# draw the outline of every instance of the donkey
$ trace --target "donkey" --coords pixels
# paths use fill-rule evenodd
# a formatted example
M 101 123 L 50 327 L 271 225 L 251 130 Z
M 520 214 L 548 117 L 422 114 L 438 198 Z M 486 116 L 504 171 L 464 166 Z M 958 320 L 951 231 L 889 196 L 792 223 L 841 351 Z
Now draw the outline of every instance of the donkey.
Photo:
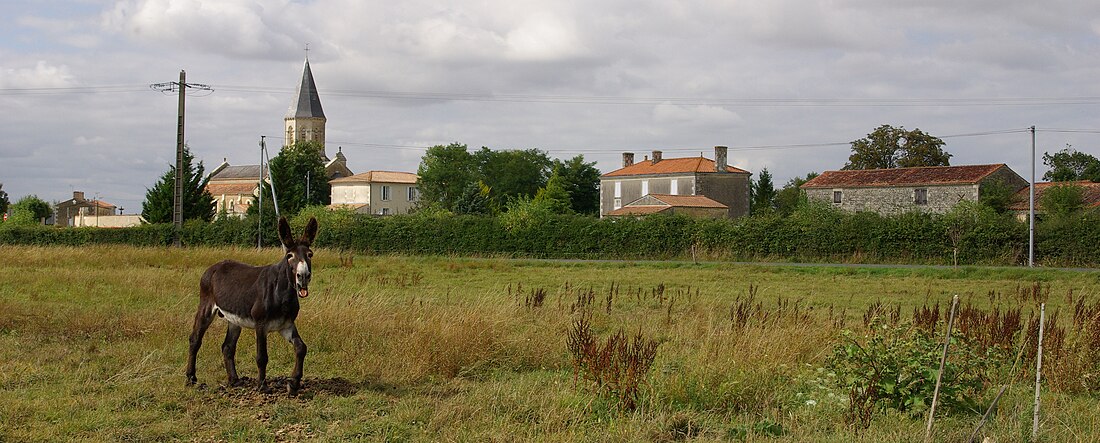
M 267 338 L 268 333 L 277 331 L 293 345 L 296 359 L 288 388 L 289 395 L 296 395 L 300 387 L 307 348 L 294 325 L 300 307 L 298 298 L 308 298 L 311 273 L 312 243 L 317 234 L 318 224 L 315 218 L 310 219 L 301 238 L 296 241 L 285 217 L 279 219 L 278 233 L 286 255 L 276 263 L 265 266 L 253 266 L 227 259 L 209 267 L 200 279 L 199 302 L 191 335 L 186 374 L 188 385 L 197 383 L 195 364 L 197 353 L 201 346 L 203 337 L 215 314 L 227 320 L 228 326 L 222 350 L 229 386 L 239 386 L 241 382 L 237 375 L 235 361 L 236 345 L 243 328 L 254 329 L 256 334 L 258 377 L 258 390 L 266 392 Z

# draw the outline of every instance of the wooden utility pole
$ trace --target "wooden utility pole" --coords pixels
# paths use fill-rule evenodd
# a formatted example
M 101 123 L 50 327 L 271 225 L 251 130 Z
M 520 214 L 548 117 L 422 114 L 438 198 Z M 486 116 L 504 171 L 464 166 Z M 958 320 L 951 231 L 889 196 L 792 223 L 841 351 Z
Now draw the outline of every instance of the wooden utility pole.
M 181 70 L 178 82 L 159 83 L 150 85 L 152 89 L 166 93 L 171 92 L 178 92 L 177 136 L 173 207 L 173 244 L 177 247 L 181 246 L 180 235 L 182 230 L 183 212 L 183 187 L 184 139 L 185 117 L 185 105 L 186 89 L 190 88 L 208 91 L 213 91 L 208 85 L 193 83 L 187 83 L 185 71 Z

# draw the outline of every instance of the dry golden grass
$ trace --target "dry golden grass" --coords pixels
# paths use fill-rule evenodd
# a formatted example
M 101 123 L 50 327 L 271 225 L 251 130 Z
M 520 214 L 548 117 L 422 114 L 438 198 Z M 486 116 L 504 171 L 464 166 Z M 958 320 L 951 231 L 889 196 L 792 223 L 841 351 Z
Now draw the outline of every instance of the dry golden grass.
M 308 346 L 303 393 L 298 399 L 219 387 L 224 381 L 219 345 L 226 327 L 218 320 L 208 332 L 197 365 L 205 389 L 185 388 L 182 371 L 200 275 L 206 267 L 226 257 L 261 265 L 281 256 L 277 250 L 136 248 L 109 246 L 94 248 L 4 247 L 8 259 L 0 268 L 0 441 L 129 440 L 251 441 L 256 440 L 487 441 L 721 441 L 743 437 L 749 441 L 911 441 L 923 431 L 923 423 L 887 412 L 876 417 L 869 431 L 858 434 L 841 423 L 842 407 L 824 401 L 808 406 L 803 397 L 844 324 L 854 328 L 867 305 L 877 301 L 900 305 L 903 316 L 926 302 L 943 301 L 956 292 L 981 307 L 994 303 L 988 292 L 1010 294 L 1036 280 L 1050 285 L 1052 308 L 1065 307 L 1064 293 L 1093 297 L 1100 289 L 1097 274 L 1052 271 L 805 268 L 717 264 L 585 263 L 410 257 L 342 257 L 335 251 L 316 251 L 313 292 L 305 301 L 297 324 Z M 637 409 L 628 413 L 574 376 L 564 337 L 581 309 L 591 313 L 594 333 L 602 338 L 621 328 L 661 342 Z M 1098 437 L 1099 416 L 1089 395 L 1049 395 L 1046 436 Z M 1018 391 L 990 430 L 1001 441 L 1018 440 L 1028 396 Z M 289 374 L 293 355 L 288 344 L 271 336 L 269 377 Z M 247 332 L 237 351 L 240 375 L 255 376 L 253 339 Z M 940 426 L 943 438 L 963 438 L 977 419 L 950 416 Z M 762 308 L 757 314 L 739 317 L 736 308 L 750 298 Z M 546 293 L 539 307 L 529 297 L 537 289 Z M 767 433 L 769 422 L 783 427 L 780 436 Z

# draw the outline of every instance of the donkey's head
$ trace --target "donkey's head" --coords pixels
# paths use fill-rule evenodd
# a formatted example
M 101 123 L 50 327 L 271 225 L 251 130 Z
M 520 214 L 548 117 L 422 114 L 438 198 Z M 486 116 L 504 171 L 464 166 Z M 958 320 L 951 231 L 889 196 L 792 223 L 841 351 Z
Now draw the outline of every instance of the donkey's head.
M 290 227 L 285 217 L 281 217 L 279 221 L 279 235 L 286 254 L 285 258 L 295 277 L 295 288 L 299 297 L 304 298 L 309 296 L 308 288 L 311 277 L 311 259 L 313 255 L 311 245 L 316 236 L 318 224 L 315 218 L 310 219 L 301 238 L 294 240 Z

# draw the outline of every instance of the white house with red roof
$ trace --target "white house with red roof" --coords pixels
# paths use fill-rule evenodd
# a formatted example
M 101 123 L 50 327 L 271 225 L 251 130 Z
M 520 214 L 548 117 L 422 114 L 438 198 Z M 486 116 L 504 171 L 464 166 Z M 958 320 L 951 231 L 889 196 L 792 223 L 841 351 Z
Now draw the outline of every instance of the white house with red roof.
M 331 208 L 344 208 L 361 213 L 379 215 L 407 214 L 419 202 L 419 192 L 417 186 L 418 176 L 414 173 L 387 171 L 370 171 L 363 173 L 331 180 L 330 184 Z
M 708 216 L 724 211 L 724 216 L 731 218 L 749 215 L 749 190 L 751 173 L 727 164 L 727 147 L 717 145 L 714 149 L 714 160 L 703 157 L 663 158 L 662 151 L 652 151 L 652 158 L 647 158 L 640 162 L 634 163 L 634 153 L 623 153 L 623 167 L 601 176 L 600 216 L 638 216 L 661 212 Z

